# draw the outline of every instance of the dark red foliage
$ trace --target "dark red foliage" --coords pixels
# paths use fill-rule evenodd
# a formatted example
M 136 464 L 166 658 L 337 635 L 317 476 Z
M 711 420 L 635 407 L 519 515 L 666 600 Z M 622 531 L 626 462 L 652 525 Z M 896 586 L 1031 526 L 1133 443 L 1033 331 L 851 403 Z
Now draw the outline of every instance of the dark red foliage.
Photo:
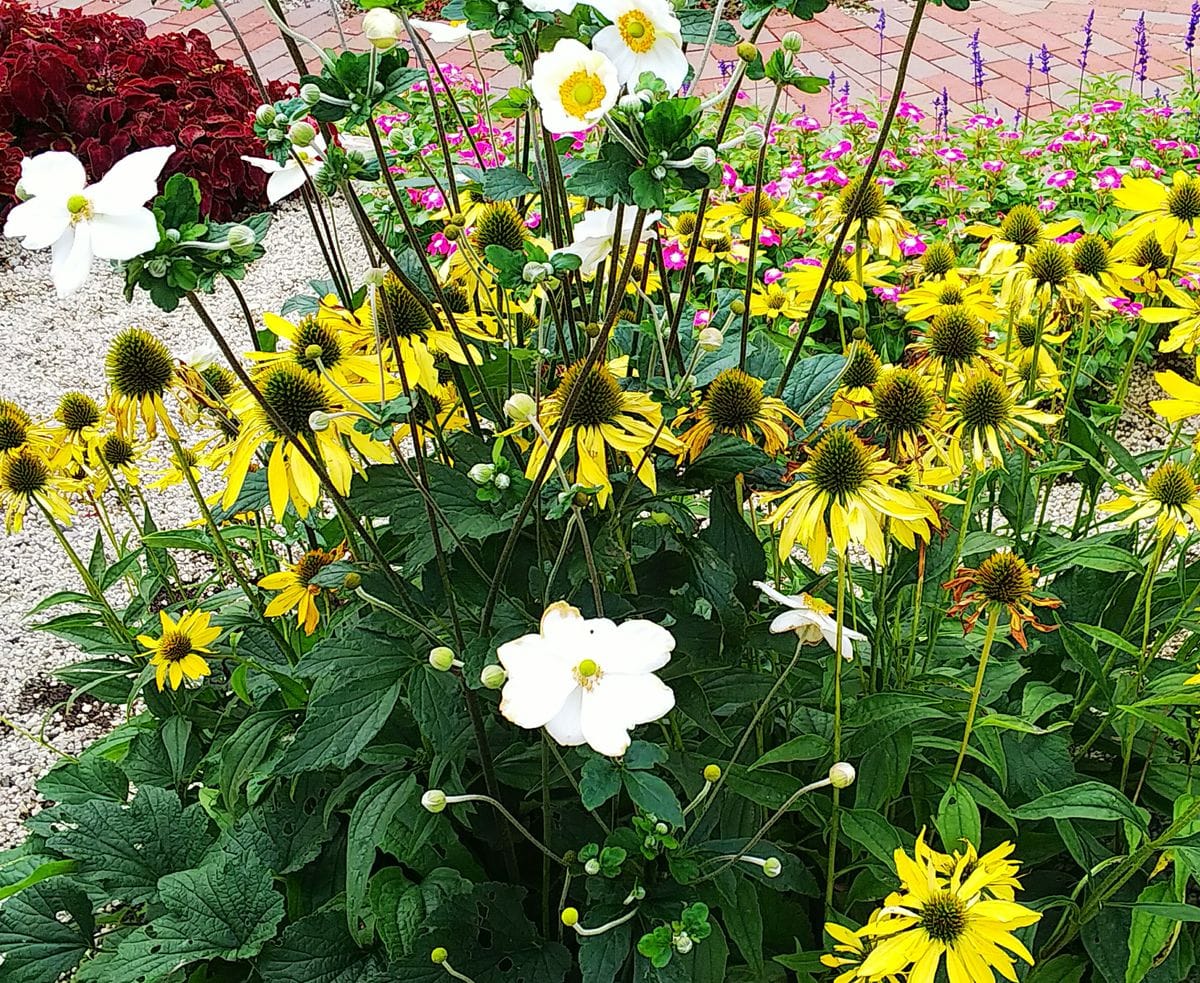
M 262 156 L 262 146 L 252 133 L 253 113 L 260 100 L 249 75 L 240 67 L 217 57 L 207 37 L 199 31 L 148 38 L 142 21 L 110 14 L 86 15 L 67 10 L 52 15 L 34 11 L 13 0 L 0 0 L 0 217 L 11 206 L 21 158 L 48 149 L 70 150 L 82 161 L 91 180 L 98 180 L 115 161 L 137 150 L 174 143 L 177 148 L 162 177 L 181 172 L 197 179 L 203 197 L 202 208 L 219 221 L 242 215 L 265 204 L 265 174 L 241 161 L 241 155 Z M 276 83 L 270 96 L 278 99 L 284 92 Z

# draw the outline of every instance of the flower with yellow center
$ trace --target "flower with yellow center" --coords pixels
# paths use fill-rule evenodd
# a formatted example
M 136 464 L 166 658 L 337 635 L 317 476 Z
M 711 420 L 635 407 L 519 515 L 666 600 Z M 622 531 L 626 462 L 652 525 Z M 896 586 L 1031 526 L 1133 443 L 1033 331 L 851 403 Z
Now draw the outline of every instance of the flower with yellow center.
M 52 441 L 51 435 L 45 428 L 35 423 L 30 415 L 16 402 L 0 397 L 0 459 L 28 445 L 40 453 L 50 452 Z
M 440 383 L 432 392 L 422 390 L 414 394 L 414 403 L 410 419 L 416 422 L 421 440 L 437 439 L 440 434 L 468 429 L 469 424 L 459 392 L 452 382 Z M 406 422 L 401 431 L 403 436 L 411 436 L 411 423 Z
M 912 233 L 913 229 L 896 206 L 888 203 L 884 189 L 876 180 L 865 185 L 861 177 L 854 177 L 837 195 L 827 195 L 816 209 L 819 222 L 826 231 L 837 229 L 847 218 L 851 219 L 847 241 L 858 241 L 860 233 L 876 251 L 893 260 L 900 259 L 899 241 Z
M 320 319 L 315 314 L 307 316 L 295 323 L 271 312 L 265 312 L 263 318 L 266 328 L 287 345 L 272 352 L 250 352 L 247 356 L 259 364 L 268 365 L 284 360 L 289 360 L 312 372 L 328 372 L 337 383 L 352 383 L 372 381 L 377 387 L 379 383 L 379 357 L 369 354 L 356 354 L 351 350 L 354 343 L 353 335 L 338 331 L 336 318 Z
M 70 483 L 60 475 L 55 473 L 48 458 L 33 447 L 23 446 L 8 454 L 0 457 L 0 507 L 5 511 L 5 529 L 10 534 L 21 531 L 25 514 L 31 504 L 35 504 L 50 514 L 55 521 L 69 522 L 74 513 L 64 495 L 70 490 Z
M 1118 486 L 1119 495 L 1114 499 L 1099 506 L 1102 511 L 1126 513 L 1119 518 L 1120 525 L 1128 525 L 1147 519 L 1154 519 L 1157 533 L 1162 539 L 1187 536 L 1190 522 L 1200 528 L 1200 493 L 1195 476 L 1190 468 L 1181 462 L 1169 460 L 1163 463 L 1138 487 Z
M 1038 623 L 1033 607 L 1058 608 L 1063 603 L 1056 598 L 1040 597 L 1034 593 L 1039 574 L 1038 567 L 1028 565 L 1023 558 L 1008 550 L 1000 550 L 988 557 L 976 568 L 959 567 L 955 576 L 942 585 L 950 594 L 954 602 L 947 612 L 950 617 L 963 617 L 964 632 L 969 633 L 982 613 L 995 607 L 1008 612 L 1012 637 L 1023 648 L 1028 648 L 1024 631 L 1026 624 L 1042 633 L 1055 631 L 1058 626 Z
M 956 270 L 952 270 L 938 280 L 928 279 L 901 295 L 899 303 L 902 308 L 907 308 L 905 318 L 909 321 L 929 320 L 949 307 L 962 307 L 978 319 L 987 323 L 993 323 L 1001 319 L 992 290 L 986 282 L 968 284 Z
M 572 133 L 586 130 L 598 123 L 615 105 L 620 85 L 617 69 L 608 56 L 599 51 L 593 51 L 573 38 L 560 38 L 552 50 L 539 55 L 534 64 L 529 86 L 540 109 L 543 126 L 552 133 Z
M 752 190 L 738 196 L 735 200 L 722 203 L 710 209 L 707 214 L 713 222 L 725 225 L 730 231 L 744 239 L 750 238 L 752 229 L 797 230 L 803 229 L 805 225 L 803 218 L 798 214 L 794 205 L 789 205 L 785 199 L 773 197 L 765 192 Z
M 833 983 L 860 983 L 864 978 L 858 974 L 858 969 L 874 947 L 874 940 L 870 931 L 883 915 L 878 909 L 870 915 L 867 926 L 856 931 L 834 922 L 825 923 L 825 931 L 834 941 L 833 951 L 822 955 L 820 960 L 823 966 L 842 971 L 833 979 Z M 901 977 L 894 974 L 871 977 L 871 983 L 901 983 Z
M 608 449 L 627 455 L 634 469 L 634 477 L 653 492 L 657 486 L 652 452 L 657 449 L 676 455 L 683 453 L 683 444 L 664 426 L 661 406 L 645 394 L 624 390 L 608 367 L 599 364 L 588 367 L 582 359 L 567 368 L 557 388 L 541 402 L 536 420 L 541 433 L 530 449 L 526 474 L 530 479 L 537 475 L 545 460 L 552 432 L 560 426 L 564 431 L 556 452 L 560 458 L 573 448 L 575 455 L 574 482 L 597 489 L 597 503 L 605 507 L 612 493 L 607 457 Z
M 795 633 L 800 645 L 815 645 L 823 642 L 849 662 L 854 656 L 854 642 L 866 642 L 868 637 L 843 624 L 839 630 L 834 607 L 823 599 L 814 597 L 806 593 L 791 595 L 784 594 L 763 581 L 755 581 L 754 585 L 767 597 L 786 608 L 783 612 L 775 616 L 770 625 L 770 631 L 775 634 Z
M 110 407 L 124 432 L 132 432 L 139 414 L 149 436 L 153 439 L 157 433 L 157 424 L 161 422 L 168 436 L 177 439 L 178 433 L 167 412 L 163 397 L 176 378 L 172 357 L 166 346 L 150 332 L 131 326 L 119 333 L 112 343 L 106 356 L 106 370 L 111 390 Z
M 846 421 L 860 421 L 866 417 L 866 409 L 872 399 L 872 390 L 882 373 L 882 363 L 875 350 L 866 339 L 865 332 L 856 328 L 855 337 L 845 354 L 846 363 L 825 421 L 830 424 Z
M 857 264 L 854 257 L 845 258 L 836 255 L 829 262 L 832 267 L 827 289 L 840 298 L 844 296 L 859 304 L 863 303 L 867 298 L 866 288 L 889 285 L 883 278 L 894 271 L 894 266 L 885 260 L 864 261 L 862 267 L 862 284 L 858 280 Z M 785 283 L 800 293 L 808 303 L 814 297 L 823 273 L 823 267 L 803 265 L 796 267 L 785 275 Z
M 878 980 L 890 974 L 903 974 L 908 983 L 935 983 L 944 958 L 944 970 L 949 983 L 995 983 L 997 971 L 1008 981 L 1016 978 L 1013 955 L 1032 965 L 1034 958 L 1013 933 L 1040 920 L 1041 914 L 1015 902 L 991 896 L 988 889 L 996 877 L 989 869 L 977 866 L 970 874 L 965 873 L 966 858 L 961 859 L 948 878 L 942 877 L 929 859 L 912 858 L 902 849 L 895 850 L 894 861 L 902 889 L 887 898 L 880 917 L 863 928 L 862 934 L 875 943 L 857 970 L 859 979 Z
M 265 611 L 266 617 L 280 617 L 294 610 L 297 614 L 297 622 L 310 636 L 319 624 L 320 613 L 317 601 L 322 589 L 311 581 L 319 572 L 343 556 L 346 550 L 343 544 L 329 551 L 321 549 L 312 549 L 305 552 L 298 561 L 264 577 L 258 582 L 258 586 L 267 590 L 280 592 L 269 603 Z
M 723 225 L 706 226 L 697 244 L 696 251 L 696 260 L 700 263 L 712 264 L 718 261 L 737 264 L 747 262 L 749 253 L 746 243 L 735 239 L 730 231 Z
M 950 409 L 951 433 L 969 450 L 975 467 L 982 471 L 987 465 L 989 457 L 994 465 L 1004 466 L 1003 450 L 1015 443 L 1029 453 L 1034 452 L 1023 440 L 1036 440 L 1040 437 L 1036 427 L 1050 424 L 1059 420 L 1057 415 L 1037 410 L 1033 404 L 1018 401 L 1023 385 L 1012 386 L 989 368 L 973 370 L 952 390 Z
M 1005 216 L 999 226 L 977 223 L 967 226 L 964 232 L 989 240 L 979 260 L 979 270 L 984 275 L 1005 273 L 1013 264 L 1024 258 L 1026 252 L 1045 242 L 1051 242 L 1075 228 L 1079 223 L 1078 219 L 1067 219 L 1045 224 L 1035 205 L 1020 204 L 1013 207 Z
M 160 613 L 161 635 L 158 639 L 148 635 L 139 635 L 137 640 L 147 651 L 142 654 L 150 657 L 150 665 L 156 666 L 156 683 L 160 691 L 168 684 L 173 689 L 177 689 L 186 682 L 190 684 L 197 683 L 212 672 L 204 656 L 213 654 L 210 647 L 221 634 L 221 629 L 210 625 L 211 612 L 184 611 L 176 623 L 164 609 Z
M 1116 231 L 1118 237 L 1143 235 L 1152 231 L 1167 254 L 1177 251 L 1195 236 L 1197 222 L 1200 218 L 1200 178 L 1181 169 L 1174 172 L 1169 187 L 1155 178 L 1126 175 L 1121 186 L 1113 192 L 1113 200 L 1119 207 L 1138 214 Z
M 781 317 L 787 320 L 798 320 L 804 317 L 807 312 L 807 304 L 796 291 L 785 289 L 778 283 L 763 285 L 756 283 L 751 294 L 750 312 L 753 317 L 764 317 L 770 323 Z
M 268 454 L 267 474 L 270 504 L 276 518 L 281 520 L 290 501 L 302 519 L 321 498 L 321 486 L 317 473 L 304 458 L 288 434 L 292 432 L 325 467 L 333 486 L 341 494 L 347 494 L 353 473 L 362 466 L 350 453 L 347 443 L 364 459 L 383 462 L 389 459 L 388 446 L 361 433 L 353 427 L 354 412 L 328 381 L 292 362 L 286 361 L 261 369 L 253 380 L 264 402 L 286 424 L 283 430 L 250 392 L 240 391 L 229 400 L 241 423 L 228 466 L 222 504 L 225 509 L 233 508 L 257 452 Z M 346 391 L 356 398 L 366 400 L 378 398 L 377 388 L 365 386 Z
M 1058 297 L 1063 297 L 1079 305 L 1086 300 L 1104 309 L 1109 309 L 1108 291 L 1095 276 L 1081 272 L 1075 265 L 1075 255 L 1070 247 L 1054 242 L 1044 242 L 1026 252 L 1024 260 L 1011 266 L 1007 271 L 1000 299 L 1001 305 L 1027 311 L 1036 305 L 1041 308 L 1050 308 Z M 1084 258 L 1094 260 L 1090 268 L 1103 273 L 1104 267 L 1099 249 L 1093 244 L 1085 250 Z
M 870 447 L 848 428 L 831 429 L 815 447 L 807 461 L 800 468 L 798 480 L 785 490 L 761 495 L 762 501 L 776 506 L 766 522 L 779 530 L 779 557 L 785 561 L 798 541 L 805 547 L 813 568 L 819 571 L 827 556 L 830 538 L 837 554 L 844 554 L 852 542 L 862 546 L 881 564 L 887 559 L 882 523 L 887 516 L 908 520 L 937 519 L 929 502 L 894 486 L 901 473 L 897 466 L 883 459 L 881 449 Z
M 1136 264 L 1124 261 L 1115 255 L 1113 249 L 1105 239 L 1095 234 L 1087 234 L 1078 239 L 1071 247 L 1071 259 L 1076 272 L 1095 281 L 1100 291 L 1106 297 L 1119 296 L 1137 289 L 1137 278 L 1140 272 Z M 1096 293 L 1089 291 L 1087 295 L 1093 299 Z
M 1151 293 L 1156 291 L 1159 283 L 1171 277 L 1175 272 L 1184 272 L 1186 265 L 1180 261 L 1179 251 L 1166 251 L 1151 228 L 1140 236 L 1135 235 L 1116 237 L 1112 249 L 1112 257 L 1116 260 L 1126 262 L 1135 269 L 1137 278 L 1143 292 Z
M 688 73 L 688 61 L 682 50 L 681 25 L 671 5 L 664 0 L 594 0 L 593 7 L 612 22 L 610 26 L 600 29 L 591 40 L 593 49 L 607 56 L 615 66 L 619 82 L 634 87 L 643 73 L 648 72 L 663 82 L 669 93 L 674 93 L 681 87 Z
M 708 385 L 693 407 L 675 419 L 677 428 L 688 427 L 680 435 L 680 460 L 694 461 L 717 433 L 733 434 L 750 443 L 760 444 L 767 454 L 774 455 L 782 452 L 790 441 L 789 422 L 802 426 L 802 421 L 781 399 L 764 394 L 764 382 L 737 368 L 729 368 L 718 374 Z

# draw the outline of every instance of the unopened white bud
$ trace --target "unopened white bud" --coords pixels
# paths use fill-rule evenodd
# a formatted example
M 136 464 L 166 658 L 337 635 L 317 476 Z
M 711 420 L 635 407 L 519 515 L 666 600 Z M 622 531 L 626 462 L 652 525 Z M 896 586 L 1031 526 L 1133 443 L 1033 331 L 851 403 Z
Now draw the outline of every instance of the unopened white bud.
M 682 955 L 688 954 L 694 948 L 694 942 L 687 932 L 681 932 L 672 938 L 672 945 L 676 952 Z
M 554 268 L 550 263 L 546 262 L 530 261 L 525 264 L 522 271 L 522 279 L 525 283 L 532 284 L 539 283 L 554 272 Z
M 480 676 L 480 681 L 485 688 L 492 690 L 500 689 L 507 680 L 507 672 L 501 665 L 495 664 L 489 664 L 482 669 Z
M 724 340 L 724 335 L 719 329 L 712 327 L 708 327 L 701 330 L 698 339 L 698 345 L 702 351 L 711 352 L 719 350 L 723 346 Z
M 635 113 L 640 112 L 643 107 L 642 99 L 637 95 L 633 93 L 628 93 L 619 99 L 619 108 L 626 113 Z
M 494 464 L 487 463 L 480 463 L 471 467 L 468 472 L 468 477 L 477 484 L 482 485 L 490 483 L 494 477 L 496 469 Z
M 585 871 L 589 876 L 594 876 L 600 873 L 601 866 L 598 860 L 593 858 L 587 861 L 584 866 Z
M 704 172 L 708 172 L 714 169 L 717 164 L 717 154 L 713 147 L 707 145 L 703 145 L 696 148 L 692 155 L 692 162 L 695 167 Z
M 854 767 L 847 762 L 837 762 L 830 768 L 829 775 L 830 782 L 834 787 L 839 789 L 846 788 L 853 784 L 856 778 L 856 771 Z
M 315 432 L 322 432 L 329 429 L 332 423 L 332 417 L 328 412 L 317 410 L 309 414 L 308 423 L 310 429 Z
M 496 488 L 502 491 L 507 490 L 510 486 L 511 480 L 508 474 L 504 473 L 497 473 L 493 479 L 493 483 Z
M 421 803 L 424 808 L 431 813 L 439 813 L 445 809 L 447 804 L 447 798 L 444 792 L 439 789 L 430 789 L 423 794 L 421 798 Z
M 277 113 L 273 104 L 262 104 L 256 109 L 255 116 L 257 122 L 264 126 L 269 126 L 275 121 Z
M 322 93 L 319 86 L 314 83 L 306 83 L 300 86 L 299 94 L 301 99 L 310 107 L 314 106 L 320 101 Z
M 746 148 L 753 151 L 761 149 L 766 144 L 766 136 L 762 127 L 758 126 L 752 126 L 745 131 L 743 142 Z
M 768 878 L 774 879 L 779 876 L 782 871 L 782 862 L 776 857 L 769 857 L 764 860 L 762 867 L 763 874 Z
M 786 51 L 793 54 L 798 53 L 802 50 L 804 40 L 801 34 L 795 31 L 790 31 L 785 34 L 781 40 L 781 47 Z
M 383 51 L 388 50 L 394 46 L 403 28 L 400 18 L 390 10 L 382 7 L 377 7 L 368 11 L 364 17 L 362 25 L 363 34 L 376 49 Z
M 516 423 L 526 423 L 536 415 L 537 405 L 534 399 L 526 393 L 518 392 L 509 397 L 503 404 L 503 409 L 507 417 Z
M 235 255 L 244 256 L 251 254 L 257 242 L 257 237 L 255 231 L 247 225 L 237 224 L 230 228 L 227 237 L 230 249 Z

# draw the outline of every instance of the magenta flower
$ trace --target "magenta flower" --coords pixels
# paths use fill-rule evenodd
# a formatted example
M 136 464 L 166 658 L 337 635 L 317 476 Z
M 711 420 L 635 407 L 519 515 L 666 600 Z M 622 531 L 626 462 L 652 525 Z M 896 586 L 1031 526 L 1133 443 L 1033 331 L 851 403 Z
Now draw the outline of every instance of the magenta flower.
M 1046 177 L 1045 182 L 1046 186 L 1052 188 L 1061 189 L 1070 187 L 1073 183 L 1078 173 L 1074 169 L 1068 168 L 1063 170 L 1053 172 Z
M 935 155 L 942 161 L 949 164 L 958 163 L 966 160 L 966 154 L 961 150 L 955 147 L 944 147 L 935 151 Z
M 1003 160 L 989 159 L 981 162 L 981 169 L 989 173 L 998 174 L 1003 172 L 1007 165 Z
M 1093 190 L 1113 190 L 1121 186 L 1122 178 L 1122 173 L 1114 166 L 1110 165 L 1093 174 L 1092 183 Z
M 1093 113 L 1100 114 L 1114 113 L 1119 111 L 1124 107 L 1124 102 L 1116 99 L 1109 99 L 1096 103 L 1093 107 Z
M 450 256 L 456 251 L 457 245 L 445 237 L 443 233 L 439 231 L 432 236 L 427 247 L 427 252 L 434 255 L 445 256 Z
M 758 238 L 758 242 L 761 247 L 773 247 L 782 244 L 782 239 L 778 232 L 770 228 L 763 228 L 759 231 Z
M 770 285 L 777 282 L 782 279 L 784 275 L 782 271 L 777 268 L 772 267 L 766 271 L 763 276 L 763 281 L 765 285 Z
M 888 286 L 886 287 L 876 287 L 872 288 L 873 293 L 881 300 L 888 303 L 895 303 L 899 300 L 900 294 L 900 287 L 896 286 Z
M 927 250 L 927 245 L 919 234 L 914 234 L 904 237 L 900 240 L 899 245 L 901 253 L 905 258 L 910 258 L 922 255 Z
M 688 255 L 677 240 L 670 240 L 664 248 L 663 257 L 663 263 L 668 270 L 682 270 L 686 265 Z
M 696 311 L 693 320 L 693 326 L 697 328 L 703 328 L 710 324 L 712 317 L 712 311 L 705 309 L 700 309 Z
M 820 155 L 822 160 L 831 161 L 835 161 L 840 159 L 848 153 L 853 150 L 853 143 L 849 140 L 843 139 L 836 144 L 828 148 Z

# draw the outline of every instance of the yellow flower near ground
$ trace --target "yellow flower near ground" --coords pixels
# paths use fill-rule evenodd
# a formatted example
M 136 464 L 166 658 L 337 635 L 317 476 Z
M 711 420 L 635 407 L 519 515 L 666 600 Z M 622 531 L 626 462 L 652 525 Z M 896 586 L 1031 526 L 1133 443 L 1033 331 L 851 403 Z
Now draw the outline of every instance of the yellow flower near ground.
M 298 623 L 303 627 L 306 634 L 311 635 L 319 623 L 320 615 L 317 599 L 322 589 L 311 581 L 320 571 L 344 555 L 344 546 L 339 546 L 332 550 L 313 549 L 304 553 L 296 563 L 287 565 L 283 569 L 259 579 L 258 586 L 264 589 L 279 592 L 268 605 L 265 612 L 267 617 L 279 617 L 295 610 Z
M 717 433 L 733 434 L 751 443 L 760 443 L 766 453 L 774 455 L 784 451 L 790 439 L 789 423 L 802 424 L 801 420 L 781 399 L 764 394 L 764 382 L 737 368 L 729 368 L 717 375 L 698 398 L 696 405 L 676 418 L 675 423 L 680 429 L 688 424 L 688 429 L 680 434 L 681 460 L 695 460 Z
M 211 613 L 196 610 L 183 612 L 176 623 L 165 611 L 160 611 L 161 636 L 157 639 L 148 635 L 138 635 L 137 640 L 147 651 L 141 654 L 150 656 L 150 665 L 156 666 L 156 682 L 160 692 L 168 683 L 172 689 L 178 689 L 186 681 L 195 682 L 211 674 L 211 669 L 203 656 L 212 654 L 211 644 L 221 635 L 221 628 L 210 626 Z

